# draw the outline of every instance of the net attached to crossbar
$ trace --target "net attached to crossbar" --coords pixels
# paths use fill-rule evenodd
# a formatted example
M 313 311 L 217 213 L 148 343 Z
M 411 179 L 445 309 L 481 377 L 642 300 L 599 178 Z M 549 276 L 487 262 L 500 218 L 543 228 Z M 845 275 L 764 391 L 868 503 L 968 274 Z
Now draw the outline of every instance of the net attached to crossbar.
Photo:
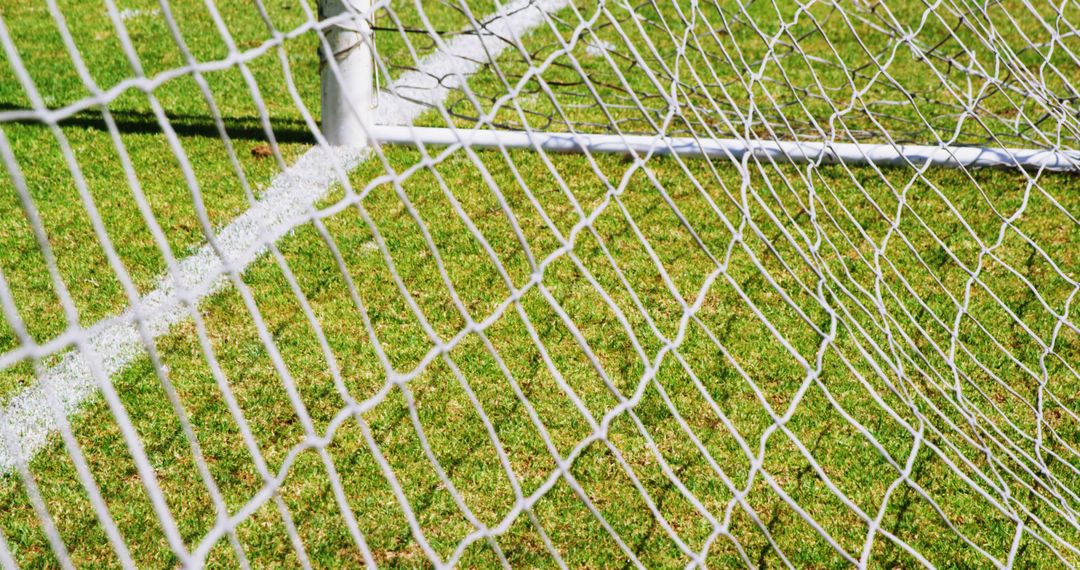
M 421 566 L 1074 567 L 1080 563 L 1080 332 L 1070 311 L 1080 286 L 1079 94 L 1080 6 L 1075 2 L 883 2 L 475 0 L 345 2 L 176 0 L 143 5 L 49 0 L 44 6 L 0 6 L 0 158 L 5 166 L 0 239 L 0 565 L 15 566 Z M 342 137 L 369 143 L 366 148 L 333 146 Z

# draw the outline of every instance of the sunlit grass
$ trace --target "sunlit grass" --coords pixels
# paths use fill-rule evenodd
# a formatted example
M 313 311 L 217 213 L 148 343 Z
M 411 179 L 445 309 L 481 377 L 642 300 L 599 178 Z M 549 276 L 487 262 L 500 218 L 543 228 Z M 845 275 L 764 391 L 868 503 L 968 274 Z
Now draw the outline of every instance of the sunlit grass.
M 199 321 L 183 323 L 156 344 L 227 513 L 257 507 L 234 531 L 211 544 L 211 564 L 260 568 L 301 565 L 289 524 L 315 567 L 364 563 L 343 511 L 349 511 L 378 565 L 424 566 L 427 556 L 413 535 L 401 496 L 435 554 L 448 559 L 479 524 L 509 526 L 493 543 L 512 566 L 555 566 L 547 541 L 570 567 L 623 567 L 631 557 L 656 568 L 688 563 L 673 535 L 695 553 L 709 543 L 709 566 L 783 565 L 778 549 L 795 567 L 837 567 L 844 561 L 821 533 L 858 558 L 870 527 L 851 507 L 881 521 L 870 562 L 888 568 L 919 564 L 880 530 L 903 540 L 936 566 L 982 566 L 1009 554 L 1017 526 L 970 486 L 1026 507 L 1065 542 L 1080 542 L 1076 526 L 1035 494 L 1054 491 L 1046 475 L 1032 476 L 991 442 L 1005 490 L 982 478 L 992 468 L 978 444 L 992 434 L 1016 453 L 1043 453 L 1050 473 L 1066 488 L 1080 489 L 1075 458 L 1078 337 L 1041 304 L 1061 313 L 1075 292 L 1080 182 L 1073 176 L 996 171 L 814 168 L 651 158 L 456 151 L 431 168 L 412 169 L 423 157 L 414 149 L 388 149 L 350 174 L 363 200 L 338 187 L 323 201 L 320 222 L 299 227 L 243 273 L 244 292 L 230 288 L 202 302 Z M 167 567 L 177 563 L 111 410 L 98 398 L 72 420 L 72 429 L 109 512 L 95 510 L 63 444 L 57 438 L 31 462 L 34 482 L 76 566 L 115 566 L 120 561 L 99 519 L 111 516 L 138 567 Z M 84 325 L 123 309 L 128 303 L 79 200 L 54 135 L 38 124 L 3 124 Z M 113 379 L 185 545 L 195 550 L 220 521 L 183 429 L 148 359 L 143 359 Z M 115 148 L 96 111 L 61 124 L 112 240 L 140 292 L 152 287 L 166 266 L 135 205 Z M 144 96 L 129 93 L 110 106 L 139 181 L 177 258 L 204 243 L 191 193 Z M 184 77 L 155 90 L 188 156 L 212 225 L 219 228 L 247 207 L 248 200 L 193 81 Z M 3 182 L 0 264 L 36 340 L 47 341 L 67 327 L 11 181 Z M 234 69 L 208 76 L 254 196 L 279 169 L 275 160 L 250 152 L 266 141 L 245 83 Z M 30 568 L 58 563 L 23 480 L 0 474 L 0 528 L 16 560 Z M 308 148 L 307 126 L 288 93 L 276 55 L 251 61 L 286 163 Z M 77 41 L 103 87 L 132 74 L 110 35 L 88 42 L 111 25 L 87 6 L 64 6 Z M 145 18 L 129 21 L 149 74 L 183 64 L 174 44 L 147 39 L 169 33 L 149 2 Z M 62 47 L 57 36 L 12 21 L 50 21 L 40 8 L 3 5 L 2 13 L 27 61 Z M 199 61 L 227 54 L 198 2 L 173 6 Z M 63 56 L 30 71 L 57 108 L 87 95 Z M 309 37 L 284 46 L 305 106 L 317 110 L 315 43 Z M 243 49 L 267 40 L 265 24 L 242 3 L 218 3 Z M 1052 569 L 1062 564 L 1044 544 L 1025 533 L 1015 564 Z M 463 550 L 460 567 L 497 567 L 500 555 L 482 538 Z M 33 381 L 29 362 L 0 375 L 0 400 Z M 268 3 L 275 26 L 285 30 L 304 21 L 298 4 Z M 432 6 L 435 26 L 459 29 L 466 19 L 452 5 Z M 279 499 L 254 503 L 267 475 L 284 474 Z M 9 107 L 26 107 L 21 87 L 5 74 L 0 85 Z M 518 495 L 539 497 L 531 513 L 515 513 Z M 379 39 L 386 53 L 401 54 L 403 39 Z M 1042 414 L 1034 413 L 1044 366 L 1046 382 Z M 343 415 L 349 401 L 365 403 L 363 414 Z M 574 460 L 564 476 L 551 452 Z M 967 400 L 958 409 L 953 383 L 959 379 Z M 888 491 L 904 467 L 911 464 L 909 480 Z M 405 26 L 420 26 L 414 13 L 401 9 Z M 477 91 L 501 89 L 482 74 Z M 1033 442 L 1040 421 L 1046 438 L 1040 451 Z M 0 349 L 19 346 L 4 328 Z M 1050 358 L 1032 336 L 1055 343 Z M 967 306 L 954 334 L 958 302 Z M 1080 560 L 1051 540 L 1071 564 Z M 980 415 L 977 431 L 964 414 Z

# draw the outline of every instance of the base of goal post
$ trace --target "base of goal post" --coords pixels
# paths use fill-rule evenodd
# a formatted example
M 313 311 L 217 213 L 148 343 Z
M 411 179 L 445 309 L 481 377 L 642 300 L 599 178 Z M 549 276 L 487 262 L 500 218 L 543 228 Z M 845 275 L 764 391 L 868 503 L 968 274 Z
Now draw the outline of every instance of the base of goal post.
M 1039 170 L 1080 172 L 1080 152 L 980 147 L 762 141 L 674 137 L 469 129 L 427 128 L 400 126 L 375 126 L 369 134 L 380 144 L 445 146 L 459 144 L 482 148 L 511 148 L 538 149 L 548 152 L 636 153 L 641 154 L 670 155 L 742 159 L 746 154 L 778 161 L 799 163 L 816 162 L 920 167 L 927 164 L 944 167 L 1005 167 Z

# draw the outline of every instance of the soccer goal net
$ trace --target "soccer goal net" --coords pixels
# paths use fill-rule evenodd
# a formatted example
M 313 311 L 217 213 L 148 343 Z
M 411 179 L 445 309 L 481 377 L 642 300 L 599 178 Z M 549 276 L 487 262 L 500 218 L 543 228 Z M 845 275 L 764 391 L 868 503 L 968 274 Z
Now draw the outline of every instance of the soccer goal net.
M 1080 332 L 1071 310 L 1080 288 L 1080 3 L 1031 1 L 565 0 L 48 0 L 0 3 L 0 310 L 0 567 L 21 567 L 798 567 L 1077 567 L 1080 560 Z

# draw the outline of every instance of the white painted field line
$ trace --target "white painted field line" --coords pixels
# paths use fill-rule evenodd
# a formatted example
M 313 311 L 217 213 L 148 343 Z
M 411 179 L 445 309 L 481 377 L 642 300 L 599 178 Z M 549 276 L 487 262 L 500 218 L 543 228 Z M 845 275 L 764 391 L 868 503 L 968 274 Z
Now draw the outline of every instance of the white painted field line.
M 552 13 L 570 4 L 570 0 L 537 0 L 533 9 L 524 10 L 531 3 L 526 0 L 519 0 L 505 4 L 502 10 L 508 17 L 497 19 L 494 15 L 483 18 L 480 22 L 487 22 L 484 35 L 459 35 L 454 37 L 445 50 L 425 59 L 425 64 L 403 74 L 394 82 L 395 91 L 409 100 L 396 96 L 389 96 L 384 92 L 379 95 L 377 111 L 378 123 L 382 125 L 408 125 L 429 106 L 445 100 L 450 91 L 461 87 L 458 76 L 467 77 L 479 70 L 488 52 L 493 57 L 510 46 L 506 39 L 536 27 L 543 23 L 545 13 Z
M 510 45 L 494 36 L 509 36 L 511 31 L 521 34 L 543 23 L 545 12 L 550 13 L 567 6 L 571 0 L 517 0 L 504 5 L 505 18 L 487 17 L 492 35 L 462 34 L 447 42 L 447 48 L 430 54 L 415 69 L 404 74 L 392 83 L 392 89 L 379 93 L 376 121 L 389 124 L 409 124 L 430 106 L 443 101 L 453 85 L 440 85 L 432 77 L 444 77 L 455 72 L 465 76 L 475 73 L 489 54 L 494 58 Z M 273 181 L 261 199 L 249 210 L 234 220 L 216 235 L 219 247 L 236 267 L 245 267 L 266 251 L 264 237 L 269 235 L 279 239 L 291 231 L 293 222 L 326 194 L 336 179 L 333 166 L 335 161 L 347 170 L 355 167 L 366 157 L 364 152 L 354 149 L 329 150 L 314 147 Z M 56 390 L 52 396 L 66 415 L 74 414 L 99 389 L 82 353 L 71 351 L 45 372 L 45 378 L 11 398 L 4 411 L 4 425 L 0 425 L 0 435 L 6 430 L 14 441 L 14 450 L 0 443 L 0 475 L 12 471 L 19 456 L 28 461 L 45 445 L 56 427 L 44 387 L 49 384 Z M 103 370 L 110 378 L 134 363 L 146 351 L 130 318 L 120 318 L 117 323 L 96 330 L 89 339 L 89 344 L 101 359 Z M 146 326 L 156 339 L 188 317 L 188 312 L 179 301 L 172 276 L 164 276 L 156 288 L 142 299 Z M 191 287 L 211 281 L 204 296 L 213 294 L 227 285 L 224 262 L 206 245 L 179 264 L 179 279 Z M 391 92 L 396 89 L 415 101 L 408 101 Z

